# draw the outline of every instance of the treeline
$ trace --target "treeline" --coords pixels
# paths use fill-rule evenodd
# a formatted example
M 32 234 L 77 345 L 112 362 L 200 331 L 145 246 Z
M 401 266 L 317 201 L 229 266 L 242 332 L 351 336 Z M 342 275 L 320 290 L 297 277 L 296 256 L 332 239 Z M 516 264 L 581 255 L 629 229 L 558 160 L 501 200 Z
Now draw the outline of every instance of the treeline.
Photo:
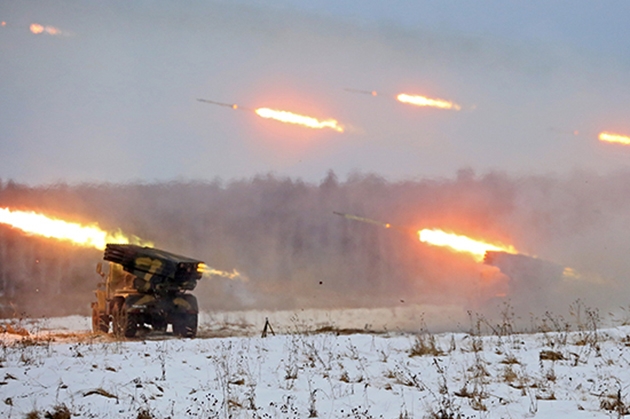
M 461 171 L 454 179 L 387 181 L 375 175 L 354 175 L 342 182 L 331 172 L 319 184 L 271 175 L 236 181 L 62 185 L 28 187 L 10 182 L 0 182 L 0 208 L 35 211 L 64 220 L 97 225 L 108 232 L 117 230 L 153 242 L 156 247 L 200 259 L 213 268 L 226 271 L 238 270 L 243 276 L 234 280 L 218 277 L 202 280 L 195 291 L 203 309 L 295 308 L 308 307 L 388 306 L 413 302 L 477 304 L 493 293 L 499 272 L 466 256 L 456 256 L 444 249 L 420 243 L 416 231 L 422 228 L 443 228 L 478 238 L 512 244 L 522 253 L 539 256 L 596 276 L 601 280 L 623 284 L 629 268 L 626 255 L 630 239 L 627 233 L 630 222 L 630 173 L 619 173 L 603 176 L 580 172 L 566 177 L 511 177 L 496 173 L 479 176 L 470 171 Z M 2 315 L 38 315 L 87 314 L 98 279 L 95 268 L 103 253 L 50 239 L 32 236 L 0 223 L 0 309 Z M 388 229 L 335 216 L 333 210 L 384 221 L 398 228 Z

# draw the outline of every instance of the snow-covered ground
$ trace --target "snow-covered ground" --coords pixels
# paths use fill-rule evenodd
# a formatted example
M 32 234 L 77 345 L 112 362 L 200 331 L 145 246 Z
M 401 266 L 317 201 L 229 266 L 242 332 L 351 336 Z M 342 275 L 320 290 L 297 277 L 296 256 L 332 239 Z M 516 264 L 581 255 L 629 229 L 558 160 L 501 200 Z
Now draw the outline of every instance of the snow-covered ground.
M 630 326 L 602 328 L 575 326 L 568 332 L 562 322 L 547 322 L 547 331 L 527 334 L 513 333 L 505 322 L 486 335 L 477 331 L 431 334 L 421 328 L 416 334 L 398 330 L 377 331 L 370 328 L 306 322 L 297 315 L 281 317 L 267 313 L 231 314 L 202 316 L 199 338 L 188 340 L 165 335 L 149 335 L 134 340 L 116 341 L 112 337 L 88 333 L 90 320 L 80 316 L 34 321 L 0 321 L 0 418 L 50 417 L 111 418 L 382 418 L 560 418 L 610 418 L 625 414 L 630 401 Z M 260 334 L 266 317 L 277 333 L 263 338 Z M 357 324 L 366 323 L 367 313 L 356 318 Z

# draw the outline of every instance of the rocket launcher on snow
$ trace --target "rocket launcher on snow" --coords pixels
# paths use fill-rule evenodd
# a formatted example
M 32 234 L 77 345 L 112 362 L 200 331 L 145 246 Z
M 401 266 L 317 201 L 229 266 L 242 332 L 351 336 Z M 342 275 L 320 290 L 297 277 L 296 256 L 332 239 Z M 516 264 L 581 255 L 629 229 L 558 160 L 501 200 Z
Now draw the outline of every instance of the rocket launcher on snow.
M 104 260 L 116 263 L 122 266 L 123 270 L 138 278 L 134 282 L 134 288 L 141 292 L 173 292 L 194 289 L 198 280 L 202 277 L 202 261 L 164 251 L 159 249 L 128 244 L 107 244 L 104 253 Z
M 202 276 L 201 261 L 150 247 L 145 247 L 129 244 L 109 244 L 105 245 L 103 260 L 110 262 L 108 274 L 103 273 L 101 264 L 97 264 L 97 272 L 104 280 L 95 291 L 96 301 L 92 303 L 92 328 L 95 333 L 108 333 L 111 328 L 115 336 L 134 337 L 138 330 L 144 330 L 148 324 L 153 331 L 164 333 L 171 324 L 174 336 L 189 337 L 196 337 L 199 311 L 196 296 L 186 292 L 195 288 L 197 282 Z

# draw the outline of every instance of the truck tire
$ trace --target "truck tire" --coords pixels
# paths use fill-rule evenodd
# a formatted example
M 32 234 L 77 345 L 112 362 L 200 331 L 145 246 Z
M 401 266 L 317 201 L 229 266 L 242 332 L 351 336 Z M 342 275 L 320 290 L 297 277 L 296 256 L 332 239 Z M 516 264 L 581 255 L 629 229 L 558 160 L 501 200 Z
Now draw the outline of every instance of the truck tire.
M 154 332 L 165 332 L 168 324 L 166 318 L 163 316 L 154 316 L 151 325 Z
M 94 333 L 108 333 L 109 329 L 109 318 L 107 315 L 101 314 L 97 308 L 93 306 L 92 311 L 92 329 Z
M 113 311 L 113 315 L 114 333 L 116 337 L 124 337 L 129 338 L 135 336 L 138 326 L 138 320 L 137 315 L 128 312 L 124 303 L 119 301 L 114 304 Z
M 175 316 L 172 323 L 173 327 L 173 334 L 177 336 L 192 338 L 196 337 L 197 329 L 198 317 L 197 313 L 180 313 Z
M 124 326 L 123 323 L 122 302 L 115 302 L 113 306 L 111 311 L 112 315 L 112 320 L 113 332 L 115 337 L 119 338 L 123 337 Z

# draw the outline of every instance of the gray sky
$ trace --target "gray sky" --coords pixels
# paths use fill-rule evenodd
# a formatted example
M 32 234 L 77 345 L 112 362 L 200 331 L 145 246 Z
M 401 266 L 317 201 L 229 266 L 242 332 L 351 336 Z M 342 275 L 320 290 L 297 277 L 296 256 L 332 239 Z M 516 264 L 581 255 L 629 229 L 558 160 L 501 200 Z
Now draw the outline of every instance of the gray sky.
M 452 177 L 462 167 L 481 172 L 500 170 L 513 174 L 566 173 L 578 168 L 603 173 L 629 167 L 630 148 L 597 142 L 597 134 L 604 130 L 630 134 L 630 3 L 626 1 L 428 1 L 316 0 L 186 1 L 84 1 L 5 1 L 0 4 L 0 55 L 0 179 L 26 183 L 159 181 L 181 179 L 243 178 L 269 172 L 319 182 L 331 168 L 342 178 L 355 171 L 376 173 L 392 180 L 426 177 Z M 254 108 L 271 107 L 323 118 L 335 118 L 348 128 L 343 134 L 330 130 L 317 131 L 262 119 L 253 113 L 200 103 L 198 97 Z M 393 97 L 401 91 L 452 100 L 463 106 L 460 112 L 412 107 L 398 103 Z M 31 34 L 31 22 L 59 28 L 61 35 Z M 349 93 L 345 88 L 379 91 L 379 97 Z

